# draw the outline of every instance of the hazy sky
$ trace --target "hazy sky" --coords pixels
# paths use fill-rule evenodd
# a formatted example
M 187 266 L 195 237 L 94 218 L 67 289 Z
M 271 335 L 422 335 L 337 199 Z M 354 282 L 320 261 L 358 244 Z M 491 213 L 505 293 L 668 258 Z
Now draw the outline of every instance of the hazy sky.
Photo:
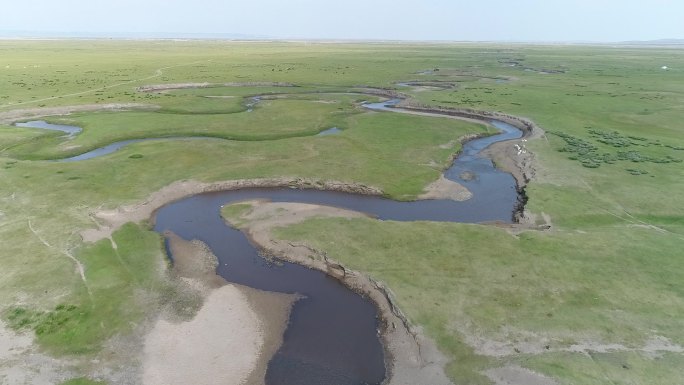
M 0 0 L 0 31 L 90 32 L 99 34 L 130 33 L 140 34 L 164 32 L 179 33 L 226 33 L 267 36 L 277 38 L 436 40 L 568 41 L 615 41 L 684 38 L 684 0 L 424 0 L 340 0 L 334 1 L 312 0 L 28 0 Z

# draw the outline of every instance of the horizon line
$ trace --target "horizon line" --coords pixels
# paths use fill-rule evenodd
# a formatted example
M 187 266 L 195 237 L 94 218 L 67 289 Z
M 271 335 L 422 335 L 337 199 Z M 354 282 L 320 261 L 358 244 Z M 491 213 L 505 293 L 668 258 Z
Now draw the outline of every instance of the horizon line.
M 347 42 L 358 43 L 438 43 L 446 44 L 453 43 L 462 44 L 466 43 L 495 44 L 550 44 L 555 45 L 559 44 L 574 45 L 612 45 L 616 44 L 629 45 L 658 45 L 673 46 L 684 45 L 684 38 L 664 38 L 644 40 L 629 40 L 615 41 L 593 40 L 495 40 L 465 40 L 436 38 L 432 39 L 398 39 L 376 38 L 313 38 L 291 37 L 277 37 L 240 33 L 218 32 L 214 33 L 198 32 L 122 32 L 38 31 L 0 30 L 0 40 L 120 40 L 124 41 L 137 40 L 186 40 L 209 41 L 260 42 L 318 42 L 343 43 Z

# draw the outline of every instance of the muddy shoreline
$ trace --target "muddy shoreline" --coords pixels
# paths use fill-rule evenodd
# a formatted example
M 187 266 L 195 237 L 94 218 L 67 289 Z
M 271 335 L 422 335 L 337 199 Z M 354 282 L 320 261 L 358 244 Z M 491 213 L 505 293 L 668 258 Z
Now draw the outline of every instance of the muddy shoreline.
M 544 130 L 529 119 L 498 112 L 493 112 L 469 109 L 459 109 L 440 107 L 426 107 L 403 102 L 393 108 L 409 111 L 451 116 L 487 124 L 491 120 L 498 120 L 511 125 L 521 130 L 524 134 L 520 139 L 516 139 L 498 142 L 491 145 L 483 151 L 483 155 L 491 158 L 495 163 L 496 167 L 513 175 L 518 185 L 519 190 L 524 188 L 534 176 L 533 154 L 527 151 L 518 155 L 527 155 L 524 161 L 520 162 L 514 161 L 514 153 L 507 149 L 517 144 L 523 143 L 528 140 L 540 138 L 544 135 Z M 476 138 L 468 138 L 471 140 Z
M 525 143 L 529 140 L 542 138 L 545 134 L 543 129 L 529 119 L 499 112 L 494 112 L 471 109 L 463 109 L 443 107 L 430 107 L 412 103 L 405 99 L 394 108 L 421 113 L 437 114 L 478 121 L 485 123 L 490 120 L 498 120 L 509 124 L 521 130 L 524 135 L 519 139 L 514 139 L 494 143 L 481 152 L 492 160 L 497 168 L 510 174 L 515 178 L 518 195 L 518 202 L 514 208 L 513 217 L 516 224 L 528 226 L 534 224 L 526 210 L 528 199 L 526 192 L 526 186 L 535 177 L 535 168 L 534 164 L 536 160 L 534 154 L 526 148 Z M 457 153 L 454 158 L 459 157 Z

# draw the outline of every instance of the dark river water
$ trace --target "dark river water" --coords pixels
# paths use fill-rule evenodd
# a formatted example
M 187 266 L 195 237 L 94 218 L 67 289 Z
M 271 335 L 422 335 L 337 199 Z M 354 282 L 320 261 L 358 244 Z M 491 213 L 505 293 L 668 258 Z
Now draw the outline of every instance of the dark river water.
M 207 244 L 219 260 L 218 274 L 228 281 L 266 291 L 298 294 L 302 297 L 293 307 L 282 345 L 268 365 L 266 384 L 271 385 L 346 385 L 380 384 L 386 376 L 384 351 L 379 334 L 378 312 L 373 303 L 321 272 L 288 262 L 274 263 L 262 258 L 243 233 L 226 225 L 220 214 L 221 207 L 232 202 L 258 198 L 279 202 L 296 202 L 329 205 L 368 213 L 381 220 L 410 221 L 422 220 L 473 223 L 489 221 L 511 222 L 518 200 L 515 181 L 511 175 L 495 169 L 491 161 L 479 155 L 480 151 L 495 142 L 521 137 L 521 130 L 502 122 L 492 121 L 501 134 L 470 141 L 463 146 L 462 153 L 445 173 L 446 178 L 463 183 L 474 195 L 469 201 L 433 200 L 400 202 L 378 197 L 336 192 L 282 188 L 274 189 L 263 188 L 201 194 L 168 204 L 156 212 L 154 229 L 160 233 L 169 230 L 188 240 L 197 239 Z M 393 110 L 385 106 L 396 101 L 365 105 L 371 110 Z M 140 140 L 115 143 L 118 148 Z M 111 152 L 104 147 L 100 153 L 89 158 Z M 86 159 L 75 157 L 69 161 Z M 469 177 L 461 180 L 466 173 Z

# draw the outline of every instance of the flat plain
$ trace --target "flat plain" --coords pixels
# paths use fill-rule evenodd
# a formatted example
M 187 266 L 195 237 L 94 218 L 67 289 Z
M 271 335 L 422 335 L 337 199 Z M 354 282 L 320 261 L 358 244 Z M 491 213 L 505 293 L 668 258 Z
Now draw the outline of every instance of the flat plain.
M 492 133 L 491 127 L 452 119 L 369 112 L 359 105 L 399 91 L 412 105 L 497 111 L 530 119 L 544 130 L 544 136 L 524 143 L 524 151 L 534 154 L 534 175 L 525 187 L 527 222 L 548 227 L 544 231 L 487 224 L 402 223 L 364 218 L 315 218 L 274 230 L 278 238 L 304 243 L 348 267 L 386 283 L 411 323 L 423 329 L 450 361 L 446 372 L 454 384 L 487 384 L 530 371 L 559 384 L 678 384 L 684 367 L 684 274 L 681 251 L 684 247 L 684 50 L 673 48 L 443 44 L 352 44 L 188 41 L 32 41 L 0 41 L 0 251 L 2 320 L 8 331 L 33 336 L 36 350 L 55 369 L 49 383 L 125 383 L 111 372 L 135 371 L 136 356 L 127 349 L 157 315 L 165 311 L 190 320 L 202 304 L 186 293 L 170 273 L 161 239 L 146 222 L 125 224 L 109 238 L 93 243 L 82 240 L 81 231 L 98 227 L 97 213 L 144 201 L 151 194 L 179 180 L 206 182 L 267 178 L 288 178 L 363 184 L 381 190 L 387 198 L 413 200 L 448 166 L 464 135 Z M 158 140 L 135 143 L 109 155 L 80 162 L 55 162 L 114 142 L 144 137 Z M 12 126 L 12 122 L 38 119 L 83 127 L 77 136 Z M 0 351 L 0 367 L 18 367 L 17 361 Z M 315 135 L 334 126 L 342 131 L 322 138 Z M 148 90 L 145 85 L 172 84 L 168 89 Z

